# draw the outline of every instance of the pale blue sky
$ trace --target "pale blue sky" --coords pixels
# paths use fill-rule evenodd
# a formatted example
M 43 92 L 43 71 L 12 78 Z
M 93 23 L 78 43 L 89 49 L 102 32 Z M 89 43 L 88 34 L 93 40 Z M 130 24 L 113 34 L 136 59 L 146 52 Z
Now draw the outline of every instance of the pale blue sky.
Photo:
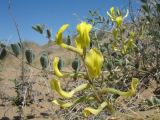
M 76 25 L 79 21 L 77 19 L 73 14 L 76 13 L 79 17 L 79 18 L 83 20 L 83 18 L 88 15 L 87 14 L 88 10 L 98 10 L 100 14 L 105 15 L 106 15 L 106 11 L 108 11 L 111 6 L 120 7 L 120 8 L 124 8 L 128 7 L 128 0 L 12 0 L 12 11 L 15 17 L 17 22 L 19 25 L 21 35 L 23 39 L 25 39 L 33 41 L 40 44 L 43 44 L 47 42 L 47 39 L 41 35 L 35 32 L 31 27 L 32 25 L 40 23 L 45 24 L 52 29 L 53 34 L 54 36 L 56 32 L 60 26 L 66 23 L 70 24 L 70 26 L 69 30 L 75 30 Z M 0 40 L 5 39 L 11 40 L 9 41 L 12 42 L 16 42 L 18 39 L 15 28 L 11 19 L 8 13 L 8 0 L 0 0 Z M 134 8 L 137 8 L 137 2 L 134 2 Z

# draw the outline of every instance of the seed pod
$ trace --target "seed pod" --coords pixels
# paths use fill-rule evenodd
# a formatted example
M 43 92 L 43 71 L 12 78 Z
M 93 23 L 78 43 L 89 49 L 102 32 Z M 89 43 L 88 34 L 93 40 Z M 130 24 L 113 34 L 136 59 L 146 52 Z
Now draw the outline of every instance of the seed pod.
M 63 67 L 64 66 L 64 62 L 62 58 L 60 58 L 58 64 L 58 68 L 60 71 Z
M 20 54 L 20 46 L 17 44 L 11 44 L 11 46 L 12 50 L 16 57 Z
M 78 71 L 80 68 L 80 60 L 77 58 L 75 58 L 72 63 L 72 68 L 76 71 Z
M 26 59 L 29 64 L 31 64 L 33 61 L 35 57 L 35 54 L 34 54 L 32 49 L 27 49 L 25 52 Z
M 67 45 L 71 45 L 71 40 L 69 34 L 67 37 L 67 42 L 66 40 L 67 44 L 66 42 Z
M 46 69 L 47 68 L 49 64 L 49 60 L 47 55 L 45 54 L 43 54 L 40 58 L 40 62 L 43 69 Z
M 0 48 L 0 59 L 2 60 L 7 54 L 7 50 L 4 48 Z

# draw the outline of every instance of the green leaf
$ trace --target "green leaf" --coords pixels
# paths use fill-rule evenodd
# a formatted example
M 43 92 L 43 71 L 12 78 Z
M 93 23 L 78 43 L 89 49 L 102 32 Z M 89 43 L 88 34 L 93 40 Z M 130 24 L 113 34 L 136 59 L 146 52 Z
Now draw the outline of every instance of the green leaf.
M 107 61 L 109 62 L 105 63 L 105 67 L 110 71 L 112 70 L 113 65 L 111 61 Z
M 7 54 L 7 50 L 4 48 L 0 48 L 0 60 L 4 59 Z
M 154 105 L 160 105 L 160 99 L 159 99 L 156 97 L 154 97 L 153 100 Z
M 47 36 L 47 38 L 51 38 L 51 30 L 49 29 L 46 30 Z
M 16 57 L 20 54 L 21 50 L 20 46 L 18 45 L 20 44 L 11 44 L 11 46 L 12 50 Z
M 40 62 L 43 69 L 46 69 L 47 68 L 49 64 L 49 60 L 47 55 L 45 54 L 43 54 L 40 58 Z
M 58 64 L 58 69 L 61 70 L 62 70 L 62 69 L 64 66 L 64 60 L 61 58 L 60 57 Z
M 76 72 L 79 71 L 80 67 L 80 60 L 77 58 L 75 58 L 72 63 L 72 67 Z
M 157 11 L 160 12 L 160 4 L 156 4 L 157 6 Z
M 43 34 L 45 26 L 46 25 L 41 24 L 37 24 L 37 25 L 32 26 L 32 30 L 33 29 L 41 34 Z
M 66 43 L 67 45 L 71 45 L 71 39 L 69 35 L 67 37 Z
M 148 21 L 151 22 L 151 20 L 150 16 L 145 16 Z
M 152 97 L 151 99 L 146 99 L 145 101 L 148 106 L 153 106 L 154 104 Z
M 139 0 L 143 3 L 146 3 L 148 1 L 146 0 Z
M 149 9 L 148 9 L 147 5 L 142 5 L 143 10 L 145 10 L 145 12 L 149 13 Z
M 27 49 L 25 52 L 26 59 L 29 64 L 31 64 L 35 58 L 35 55 L 32 49 Z

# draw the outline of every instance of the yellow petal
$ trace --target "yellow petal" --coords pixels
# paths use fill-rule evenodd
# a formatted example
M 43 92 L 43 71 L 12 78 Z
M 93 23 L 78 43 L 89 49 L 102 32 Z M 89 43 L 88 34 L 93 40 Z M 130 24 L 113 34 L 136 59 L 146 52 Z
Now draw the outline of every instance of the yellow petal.
M 109 103 L 105 101 L 105 102 L 102 103 L 98 108 L 99 109 L 95 109 L 91 107 L 88 107 L 84 109 L 83 113 L 85 117 L 88 117 L 91 113 L 95 115 L 95 116 L 99 114 L 108 104 Z
M 66 92 L 62 90 L 60 85 L 60 81 L 56 80 L 57 79 L 52 79 L 50 82 L 51 88 L 54 90 L 60 95 L 65 98 L 70 98 L 74 95 L 73 94 L 72 92 Z
M 92 28 L 92 25 L 88 24 L 85 22 L 81 22 L 81 23 L 77 25 L 77 29 L 78 35 L 77 35 L 75 43 L 76 43 L 76 47 L 79 49 L 83 49 L 82 50 L 85 48 L 89 47 L 90 43 L 90 38 L 89 34 Z
M 128 16 L 129 12 L 127 8 L 127 11 L 124 17 L 120 14 L 120 11 L 117 7 L 117 11 L 118 15 L 115 14 L 115 12 L 114 7 L 111 7 L 110 10 L 110 12 L 107 12 L 108 15 L 113 22 L 116 22 L 116 24 L 119 28 L 120 25 L 122 25 L 124 19 Z
M 91 49 L 90 50 L 86 55 L 85 59 L 85 63 L 87 67 L 89 73 L 89 77 L 94 78 L 96 78 L 100 75 L 102 66 L 103 64 L 104 59 L 103 56 L 101 52 L 95 48 Z
M 77 103 L 81 102 L 87 98 L 83 96 L 79 98 L 78 98 L 71 102 L 64 102 L 60 100 L 54 100 L 51 102 L 55 104 L 58 105 L 63 108 L 67 108 L 72 106 Z
M 55 57 L 53 62 L 53 66 L 54 72 L 57 77 L 63 77 L 63 74 L 59 71 L 58 66 L 59 61 L 59 57 Z
M 53 103 L 60 106 L 60 107 L 65 108 L 72 107 L 70 106 L 74 105 L 74 102 L 64 102 L 60 100 L 53 100 L 52 103 Z
M 75 42 L 76 48 L 83 52 L 83 48 L 81 42 L 82 44 L 81 39 L 78 35 L 78 37 L 76 37 L 76 41 Z
M 138 86 L 140 82 L 139 79 L 135 78 L 132 78 L 131 89 L 133 93 L 134 94 L 135 94 L 137 86 Z
M 135 78 L 133 78 L 131 84 L 131 89 L 130 89 L 126 92 L 125 92 L 118 90 L 117 90 L 113 88 L 104 88 L 99 92 L 102 93 L 108 93 L 117 94 L 124 97 L 128 97 L 133 96 L 136 92 L 137 87 L 139 84 L 139 79 Z
M 68 45 L 67 44 L 66 49 L 67 49 L 74 52 L 80 54 L 78 55 L 83 55 L 83 49 L 76 48 L 72 46 Z
M 55 40 L 56 38 L 56 43 L 63 48 L 64 48 L 77 53 L 81 55 L 83 54 L 83 50 L 81 49 L 78 48 L 80 47 L 76 48 L 74 47 L 66 44 L 62 42 L 64 41 L 61 39 L 63 39 L 63 35 L 62 35 L 64 31 L 68 28 L 68 26 L 70 25 L 66 24 L 62 26 L 58 31 L 56 35 L 56 36 Z
M 57 79 L 52 79 L 50 82 L 51 88 L 54 90 L 60 95 L 65 98 L 69 98 L 73 97 L 73 95 L 77 92 L 81 91 L 89 87 L 89 85 L 87 84 L 83 84 L 77 87 L 71 91 L 69 92 L 67 92 L 63 90 L 62 89 L 60 85 L 60 81 L 56 80 Z
M 115 13 L 114 7 L 111 7 L 110 10 L 110 12 L 107 11 L 107 15 L 109 16 L 112 21 L 115 21 L 115 16 L 116 18 Z
M 66 24 L 62 26 L 58 31 L 56 35 L 56 43 L 62 47 L 65 48 L 66 46 L 66 44 L 64 44 L 62 38 L 63 40 L 63 35 L 62 37 L 63 32 L 67 29 L 69 25 L 67 24 Z
M 110 10 L 111 15 L 114 16 L 115 16 L 115 12 L 114 7 L 111 7 Z
M 123 21 L 123 20 L 122 16 L 118 16 L 117 18 L 116 16 L 116 24 L 118 27 L 122 25 Z

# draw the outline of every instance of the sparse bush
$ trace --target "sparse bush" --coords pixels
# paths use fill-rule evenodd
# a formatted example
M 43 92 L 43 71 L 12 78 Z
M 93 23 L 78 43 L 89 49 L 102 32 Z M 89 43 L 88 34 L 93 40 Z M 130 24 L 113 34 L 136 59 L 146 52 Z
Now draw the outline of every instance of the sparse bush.
M 131 86 L 128 90 L 127 92 L 124 92 L 114 88 L 110 88 L 106 80 L 100 79 L 102 75 L 106 74 L 106 71 L 102 71 L 103 64 L 104 62 L 104 58 L 100 50 L 99 49 L 94 47 L 89 49 L 90 43 L 90 36 L 89 34 L 92 28 L 92 25 L 88 24 L 85 22 L 81 22 L 81 23 L 77 25 L 77 31 L 78 33 L 76 38 L 75 39 L 75 47 L 70 45 L 65 44 L 62 39 L 62 33 L 67 29 L 68 25 L 68 24 L 63 25 L 59 30 L 56 35 L 56 43 L 63 48 L 76 53 L 81 59 L 81 61 L 85 70 L 83 71 L 80 70 L 75 73 L 61 72 L 61 71 L 58 66 L 59 61 L 59 57 L 55 57 L 53 62 L 53 66 L 55 77 L 50 81 L 51 87 L 53 90 L 57 92 L 60 96 L 64 98 L 69 99 L 69 102 L 62 101 L 58 99 L 59 100 L 54 100 L 52 101 L 53 103 L 58 105 L 63 108 L 66 108 L 71 107 L 81 102 L 86 103 L 90 103 L 87 105 L 91 105 L 92 101 L 99 108 L 95 109 L 94 106 L 84 108 L 83 112 L 84 116 L 88 117 L 91 113 L 95 115 L 95 116 L 99 114 L 104 108 L 108 108 L 109 112 L 114 113 L 114 102 L 113 102 L 115 98 L 111 98 L 110 94 L 114 94 L 119 95 L 125 97 L 130 97 L 136 94 L 136 89 L 140 81 L 136 78 L 132 78 L 131 82 Z M 58 80 L 57 77 L 60 79 L 61 78 L 68 78 L 74 77 L 74 74 L 76 74 L 77 78 L 85 79 L 86 81 L 69 92 L 64 91 L 61 87 L 60 80 Z M 121 55 L 124 56 L 130 53 L 130 50 L 134 44 L 132 38 L 133 40 L 133 32 L 130 38 L 130 39 L 126 41 L 121 38 L 113 43 L 119 44 L 119 48 L 117 48 Z M 122 35 L 121 28 L 121 27 L 123 23 L 123 17 L 119 15 L 115 17 L 114 8 L 111 8 L 110 13 L 108 13 L 111 18 L 113 22 L 115 22 L 117 28 L 114 29 L 118 30 L 116 29 L 120 30 L 115 32 L 117 35 L 119 31 L 120 36 Z M 77 60 L 72 63 L 72 67 L 77 70 L 79 62 Z M 112 48 L 114 52 L 116 52 L 116 48 L 115 50 L 116 45 L 112 43 Z M 81 79 L 76 79 L 78 80 L 74 82 L 77 82 Z M 115 38 L 118 37 L 116 34 Z M 114 70 L 111 71 L 115 71 L 115 68 Z
M 140 0 L 141 4 L 141 7 L 136 18 L 132 22 L 128 22 L 126 18 L 130 12 L 127 10 L 123 11 L 117 8 L 111 7 L 106 16 L 102 16 L 98 11 L 93 10 L 89 10 L 88 15 L 85 19 L 86 22 L 82 21 L 77 26 L 77 35 L 71 35 L 63 36 L 63 32 L 68 28 L 68 24 L 63 25 L 58 31 L 55 37 L 55 41 L 51 41 L 53 40 L 52 30 L 43 24 L 39 24 L 32 26 L 32 29 L 39 33 L 48 39 L 49 43 L 44 48 L 56 45 L 60 46 L 62 48 L 74 53 L 74 59 L 63 59 L 59 56 L 53 58 L 53 70 L 50 70 L 50 56 L 53 53 L 50 48 L 46 53 L 45 50 L 38 55 L 35 50 L 30 48 L 31 42 L 21 40 L 18 43 L 7 45 L 0 43 L 0 72 L 3 72 L 3 64 L 1 64 L 6 56 L 10 54 L 16 57 L 16 59 L 21 61 L 21 76 L 13 80 L 15 91 L 17 95 L 12 99 L 12 103 L 17 106 L 20 113 L 15 119 L 26 118 L 23 114 L 23 106 L 32 104 L 36 101 L 34 97 L 34 92 L 32 88 L 34 83 L 31 78 L 32 76 L 28 76 L 32 71 L 32 67 L 40 71 L 38 75 L 44 80 L 45 86 L 48 86 L 46 79 L 49 79 L 50 74 L 54 76 L 50 79 L 50 88 L 61 97 L 57 98 L 47 98 L 47 101 L 59 106 L 60 110 L 55 110 L 55 114 L 61 119 L 60 117 L 67 119 L 106 119 L 106 116 L 119 112 L 127 113 L 120 101 L 124 101 L 126 104 L 125 106 L 132 110 L 146 110 L 160 105 L 159 93 L 160 73 L 160 24 L 159 20 L 160 16 L 160 2 L 157 0 Z M 144 99 L 139 102 L 141 92 L 149 87 L 151 81 L 155 80 L 155 89 L 152 94 L 154 94 L 152 98 Z M 34 66 L 33 61 L 37 62 L 34 57 L 38 57 L 41 65 L 41 68 Z M 45 116 L 50 116 L 50 113 L 41 113 Z M 48 92 L 45 96 L 49 96 L 50 89 L 47 88 Z M 138 102 L 138 105 L 133 104 L 134 101 Z M 42 101 L 41 97 L 38 101 Z M 67 69 L 65 66 L 67 63 Z

